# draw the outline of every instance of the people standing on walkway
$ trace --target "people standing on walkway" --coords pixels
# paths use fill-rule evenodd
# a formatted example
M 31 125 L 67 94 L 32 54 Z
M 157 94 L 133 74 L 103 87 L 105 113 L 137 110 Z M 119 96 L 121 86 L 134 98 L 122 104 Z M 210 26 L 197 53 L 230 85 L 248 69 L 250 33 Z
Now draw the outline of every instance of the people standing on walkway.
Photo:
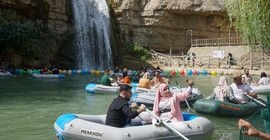
M 161 84 L 162 83 L 166 84 L 169 83 L 169 79 L 167 79 L 161 76 L 160 74 L 160 70 L 156 70 L 155 75 L 155 77 L 151 80 L 151 84 L 154 84 L 156 86 L 159 82 Z
M 246 95 L 252 96 L 254 98 L 258 97 L 257 96 L 257 94 L 253 91 L 251 87 L 245 83 L 242 83 L 241 76 L 241 74 L 234 74 L 233 81 L 234 83 L 230 86 L 232 89 L 234 96 L 239 103 L 246 103 L 250 100 L 249 99 Z
M 193 67 L 195 65 L 195 61 L 196 57 L 195 53 L 192 51 L 192 55 L 191 53 L 192 57 Z
M 261 78 L 258 83 L 257 85 L 259 86 L 260 85 L 269 85 L 270 83 L 270 81 L 265 72 L 262 72 L 261 74 Z
M 182 121 L 184 120 L 183 117 L 179 103 L 180 103 L 180 101 L 184 100 L 189 97 L 192 93 L 192 89 L 194 84 L 192 81 L 188 81 L 188 85 L 189 87 L 182 93 L 171 93 L 169 87 L 169 85 L 163 83 L 158 87 L 154 102 L 153 111 L 154 114 L 160 117 L 161 120 L 165 122 L 173 122 Z M 152 119 L 152 124 L 156 124 L 157 123 L 157 119 L 155 118 Z
M 131 118 L 133 118 L 133 119 L 139 115 L 142 111 L 146 109 L 146 107 L 143 103 L 136 111 L 132 111 L 132 108 L 138 107 L 137 106 L 136 102 L 132 103 L 131 108 L 130 108 L 128 103 L 126 102 L 130 101 L 130 97 L 132 96 L 131 88 L 132 88 L 131 86 L 126 84 L 122 84 L 120 87 L 120 95 L 116 98 L 113 101 L 108 109 L 106 120 L 105 124 L 110 126 L 119 127 L 123 127 L 128 126 L 131 122 Z
M 111 83 L 112 82 L 113 82 L 117 83 L 118 82 L 114 79 L 110 77 L 110 71 L 111 70 L 107 69 L 106 68 L 104 76 L 101 78 L 101 84 L 104 85 L 108 86 L 112 86 Z
M 252 78 L 253 77 L 249 75 L 249 69 L 245 68 L 244 71 L 244 75 L 242 75 L 242 82 L 244 83 L 248 83 L 246 84 L 251 85 L 251 82 L 254 82 L 256 84 L 258 83 Z
M 230 53 L 228 53 L 228 60 L 227 64 L 233 65 L 233 61 L 232 54 Z
M 188 51 L 186 57 L 187 57 L 188 65 L 190 62 L 190 55 Z

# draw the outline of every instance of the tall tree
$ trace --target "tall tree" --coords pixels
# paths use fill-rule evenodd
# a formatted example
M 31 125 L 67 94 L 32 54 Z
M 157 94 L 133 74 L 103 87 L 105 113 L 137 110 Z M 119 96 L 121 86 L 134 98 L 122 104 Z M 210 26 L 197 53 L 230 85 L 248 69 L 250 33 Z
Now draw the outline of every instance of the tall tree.
M 236 29 L 240 34 L 243 40 L 243 42 L 248 44 L 250 49 L 253 49 L 255 45 L 253 44 L 258 43 L 260 43 L 260 46 L 265 50 L 269 52 L 270 52 L 270 1 L 268 0 L 227 0 L 226 8 L 230 17 L 231 21 L 235 20 L 233 23 Z

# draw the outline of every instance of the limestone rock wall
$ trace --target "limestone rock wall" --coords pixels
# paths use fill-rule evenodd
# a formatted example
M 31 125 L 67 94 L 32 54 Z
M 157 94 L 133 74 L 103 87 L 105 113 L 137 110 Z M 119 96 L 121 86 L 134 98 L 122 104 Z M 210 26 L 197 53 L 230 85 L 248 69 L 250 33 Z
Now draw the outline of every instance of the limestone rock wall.
M 39 20 L 43 21 L 44 26 L 51 30 L 55 31 L 59 33 L 63 33 L 68 30 L 67 29 L 68 27 L 67 23 L 69 19 L 68 16 L 69 12 L 69 1 L 71 0 L 0 0 L 0 9 L 2 13 L 6 10 L 12 10 L 14 13 L 22 18 L 34 20 L 34 21 L 38 19 Z
M 75 65 L 75 47 L 73 44 L 74 33 L 73 30 L 73 16 L 72 9 L 71 0 L 0 0 L 0 14 L 6 17 L 10 17 L 9 16 L 22 21 L 28 20 L 35 21 L 39 20 L 42 24 L 42 29 L 43 27 L 45 35 L 41 43 L 44 47 L 40 47 L 41 51 L 45 54 L 41 54 L 39 58 L 35 58 L 19 49 L 12 48 L 8 47 L 4 47 L 1 52 L 0 63 L 7 63 L 10 67 L 23 68 L 36 68 L 43 67 L 43 65 L 52 66 L 56 66 L 60 68 L 69 68 L 73 69 Z M 48 38 L 47 32 L 48 30 L 51 36 Z
M 173 51 L 188 51 L 190 46 L 191 30 L 192 30 L 192 39 L 205 38 L 217 38 L 221 37 L 228 38 L 229 33 L 231 37 L 235 36 L 234 30 L 228 28 L 229 23 L 226 17 L 225 4 L 224 0 L 154 0 L 111 0 L 120 24 L 121 32 L 121 38 L 123 42 L 129 42 L 138 43 L 154 50 L 164 52 L 168 52 L 170 47 L 171 47 Z

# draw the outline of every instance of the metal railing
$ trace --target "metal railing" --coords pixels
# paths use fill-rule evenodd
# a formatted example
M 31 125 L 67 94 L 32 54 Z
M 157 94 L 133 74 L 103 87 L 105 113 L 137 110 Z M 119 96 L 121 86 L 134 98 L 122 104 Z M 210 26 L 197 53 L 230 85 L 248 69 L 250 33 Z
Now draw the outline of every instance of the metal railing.
M 210 46 L 222 46 L 239 45 L 243 45 L 242 39 L 239 37 L 233 37 L 231 38 L 215 38 L 199 39 L 192 39 L 191 42 L 191 47 L 195 47 Z

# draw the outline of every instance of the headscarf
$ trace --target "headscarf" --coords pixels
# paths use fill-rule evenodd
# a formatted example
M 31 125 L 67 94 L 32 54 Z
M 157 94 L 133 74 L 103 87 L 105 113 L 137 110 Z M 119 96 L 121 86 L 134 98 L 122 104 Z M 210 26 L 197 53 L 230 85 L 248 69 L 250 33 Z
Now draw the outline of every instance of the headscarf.
M 224 101 L 224 97 L 228 97 L 230 87 L 228 85 L 228 81 L 226 77 L 222 76 L 223 77 L 220 77 L 218 86 L 214 89 L 214 91 L 216 95 L 216 99 L 221 100 L 219 101 Z
M 147 79 L 148 75 L 149 76 L 151 75 L 147 72 L 146 72 L 143 77 L 145 79 Z
M 157 91 L 154 102 L 153 112 L 158 116 L 159 116 L 159 102 L 170 98 L 172 97 L 172 94 L 171 94 L 167 96 L 166 96 L 164 92 L 164 88 L 165 88 L 167 84 L 161 83 L 158 88 Z
M 127 75 L 127 71 L 123 71 L 122 74 L 122 75 L 124 79 Z

